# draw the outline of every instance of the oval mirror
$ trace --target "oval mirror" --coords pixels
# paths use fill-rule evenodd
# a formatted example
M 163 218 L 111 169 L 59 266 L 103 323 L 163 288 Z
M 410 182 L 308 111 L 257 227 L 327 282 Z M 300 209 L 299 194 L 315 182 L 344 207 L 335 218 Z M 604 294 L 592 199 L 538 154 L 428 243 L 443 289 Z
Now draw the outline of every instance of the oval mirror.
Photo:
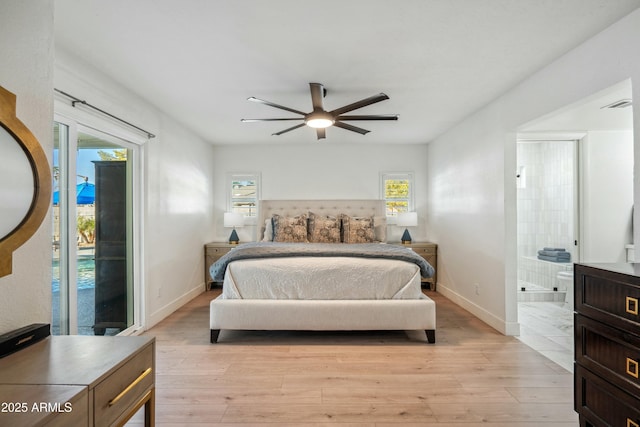
M 14 229 L 20 225 L 29 212 L 34 196 L 34 177 L 30 162 L 22 147 L 4 128 L 0 126 L 0 151 L 3 162 L 3 166 L 0 172 L 0 239 L 10 234 Z
M 3 161 L 0 173 L 0 278 L 12 272 L 12 252 L 27 241 L 37 230 L 44 219 L 49 208 L 51 195 L 51 174 L 47 158 L 42 148 L 34 136 L 16 116 L 16 96 L 0 86 L 0 157 Z

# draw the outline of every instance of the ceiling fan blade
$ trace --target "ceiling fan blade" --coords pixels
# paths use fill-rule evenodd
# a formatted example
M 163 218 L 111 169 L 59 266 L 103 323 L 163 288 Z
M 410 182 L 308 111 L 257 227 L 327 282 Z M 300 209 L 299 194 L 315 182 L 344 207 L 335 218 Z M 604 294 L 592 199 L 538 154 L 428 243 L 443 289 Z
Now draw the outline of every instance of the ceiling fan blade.
M 313 111 L 323 111 L 323 99 L 325 92 L 323 85 L 319 83 L 309 83 L 310 87 L 312 101 Z
M 304 118 L 265 118 L 263 119 L 241 119 L 241 122 L 256 122 L 275 121 L 281 121 L 300 120 L 304 120 Z
M 326 129 L 324 128 L 316 128 L 317 138 L 318 140 L 327 138 L 326 137 Z
M 365 135 L 365 134 L 371 132 L 368 130 L 364 129 L 344 123 L 337 121 L 332 125 L 338 127 Z
M 307 113 L 287 107 L 276 104 L 268 101 L 253 97 L 250 97 L 246 99 L 253 102 L 261 103 L 272 107 L 277 108 L 288 111 L 305 116 Z
M 280 135 L 293 130 L 299 128 L 306 125 L 304 123 L 288 128 L 279 132 L 271 134 L 274 135 Z
M 368 120 L 398 120 L 398 115 L 343 115 L 338 117 L 334 120 Z
M 379 94 L 375 95 L 356 102 L 337 109 L 330 112 L 334 116 L 338 116 L 344 113 L 367 106 L 390 98 L 384 93 Z

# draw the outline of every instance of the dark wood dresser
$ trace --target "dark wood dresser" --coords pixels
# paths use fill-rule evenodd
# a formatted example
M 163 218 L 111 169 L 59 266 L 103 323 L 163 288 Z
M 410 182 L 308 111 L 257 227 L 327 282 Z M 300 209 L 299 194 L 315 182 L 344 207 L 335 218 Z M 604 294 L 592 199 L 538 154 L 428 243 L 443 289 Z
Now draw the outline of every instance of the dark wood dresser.
M 640 383 L 639 374 L 640 352 L 640 319 L 638 302 L 640 298 L 640 263 L 634 264 L 576 264 L 574 272 L 575 320 L 575 369 L 574 404 L 579 416 L 581 426 L 605 426 L 640 427 Z

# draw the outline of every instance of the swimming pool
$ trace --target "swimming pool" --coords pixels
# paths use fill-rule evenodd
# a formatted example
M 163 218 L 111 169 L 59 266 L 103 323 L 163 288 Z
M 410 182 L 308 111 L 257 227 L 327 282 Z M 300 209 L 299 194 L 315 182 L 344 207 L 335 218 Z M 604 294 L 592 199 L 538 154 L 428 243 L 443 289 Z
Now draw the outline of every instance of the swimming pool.
M 90 258 L 82 258 L 77 260 L 77 279 L 78 289 L 91 289 L 95 287 L 95 260 Z M 59 280 L 60 276 L 59 267 L 59 260 L 53 260 L 52 263 L 53 274 L 52 281 L 52 290 L 54 293 L 59 291 Z

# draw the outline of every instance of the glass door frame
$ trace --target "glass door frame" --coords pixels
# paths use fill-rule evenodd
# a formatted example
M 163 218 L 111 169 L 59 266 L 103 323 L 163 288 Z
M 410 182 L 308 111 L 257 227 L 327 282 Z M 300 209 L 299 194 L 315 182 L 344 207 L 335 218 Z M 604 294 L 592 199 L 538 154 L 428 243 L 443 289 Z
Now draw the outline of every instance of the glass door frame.
M 56 99 L 54 103 L 54 122 L 67 126 L 69 141 L 65 159 L 67 169 L 67 176 L 75 176 L 78 144 L 78 135 L 79 131 L 99 136 L 107 141 L 116 143 L 133 152 L 131 164 L 131 189 L 132 193 L 131 226 L 132 249 L 131 276 L 133 283 L 133 322 L 131 326 L 122 331 L 117 335 L 134 335 L 143 331 L 145 324 L 145 291 L 143 269 L 143 248 L 142 243 L 144 238 L 143 215 L 143 187 L 145 144 L 148 140 L 135 133 L 102 118 L 73 107 Z M 63 265 L 62 258 L 65 254 L 64 271 L 68 282 L 68 329 L 65 331 L 61 318 L 61 330 L 68 334 L 77 334 L 78 329 L 77 316 L 77 261 L 74 248 L 69 245 L 76 240 L 76 228 L 68 226 L 60 242 L 61 290 L 63 286 Z M 77 214 L 77 206 L 74 192 L 76 187 L 66 182 L 67 187 L 68 209 L 64 213 L 69 218 L 75 218 Z M 61 210 L 61 223 L 63 213 Z M 61 197 L 65 196 L 61 191 Z M 61 300 L 61 310 L 63 305 Z

